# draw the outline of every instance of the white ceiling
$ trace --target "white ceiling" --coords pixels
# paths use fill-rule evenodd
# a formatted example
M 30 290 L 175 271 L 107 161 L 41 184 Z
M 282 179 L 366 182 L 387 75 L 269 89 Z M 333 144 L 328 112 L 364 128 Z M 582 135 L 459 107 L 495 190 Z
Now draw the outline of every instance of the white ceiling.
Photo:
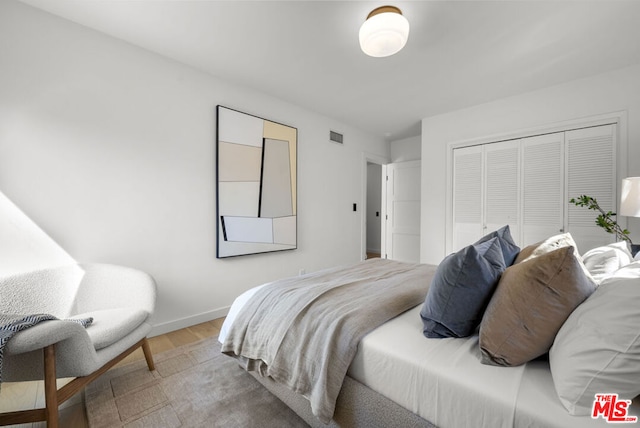
M 267 93 L 390 140 L 419 135 L 422 118 L 580 78 L 640 62 L 640 0 L 563 1 L 324 1 L 54 0 L 20 0 L 26 3 L 207 72 L 226 80 Z M 411 25 L 408 44 L 399 54 L 385 58 L 371 58 L 359 51 L 358 28 L 372 8 L 389 3 L 400 7 Z

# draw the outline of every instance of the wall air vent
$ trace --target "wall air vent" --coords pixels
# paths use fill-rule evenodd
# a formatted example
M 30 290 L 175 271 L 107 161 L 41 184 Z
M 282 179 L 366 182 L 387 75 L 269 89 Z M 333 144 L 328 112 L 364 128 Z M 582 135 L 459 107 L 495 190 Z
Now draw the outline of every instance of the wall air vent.
M 343 134 L 333 131 L 330 131 L 330 135 L 329 136 L 331 141 L 341 144 L 343 144 Z

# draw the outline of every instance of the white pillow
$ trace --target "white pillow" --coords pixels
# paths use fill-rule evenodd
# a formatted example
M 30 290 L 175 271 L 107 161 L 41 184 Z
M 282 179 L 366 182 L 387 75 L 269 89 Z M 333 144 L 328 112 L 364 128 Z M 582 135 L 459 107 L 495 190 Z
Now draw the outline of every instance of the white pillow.
M 640 262 L 634 262 L 622 268 L 604 280 L 593 294 L 573 311 L 558 333 L 549 354 L 551 372 L 556 391 L 564 407 L 573 415 L 590 415 L 596 393 L 618 393 L 621 399 L 631 400 L 640 393 Z
M 572 246 L 574 249 L 574 254 L 580 261 L 580 257 L 577 245 L 569 232 L 565 233 L 552 236 L 543 241 L 538 242 L 534 244 L 523 247 L 513 263 L 520 263 L 541 255 L 559 249 L 557 248 Z
M 594 279 L 599 284 L 604 279 L 610 276 L 619 269 L 627 265 L 633 261 L 633 257 L 629 251 L 626 242 L 617 242 L 604 246 L 595 248 L 588 251 L 582 256 L 582 260 L 587 269 Z

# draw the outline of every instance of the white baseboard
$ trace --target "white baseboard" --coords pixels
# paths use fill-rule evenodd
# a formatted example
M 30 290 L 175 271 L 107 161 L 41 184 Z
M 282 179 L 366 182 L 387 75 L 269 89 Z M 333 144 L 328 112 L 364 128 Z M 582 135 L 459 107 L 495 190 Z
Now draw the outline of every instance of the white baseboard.
M 225 317 L 228 313 L 230 306 L 225 307 L 187 317 L 172 321 L 162 323 L 154 325 L 148 337 L 152 337 L 167 333 L 201 323 L 213 320 L 218 318 Z

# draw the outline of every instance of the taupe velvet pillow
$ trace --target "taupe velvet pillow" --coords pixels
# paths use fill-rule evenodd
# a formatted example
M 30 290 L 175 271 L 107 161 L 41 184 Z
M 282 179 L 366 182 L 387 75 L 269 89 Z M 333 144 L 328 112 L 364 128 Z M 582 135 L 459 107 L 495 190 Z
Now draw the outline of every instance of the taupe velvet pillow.
M 481 322 L 479 343 L 482 353 L 482 363 L 491 365 L 514 366 L 520 365 L 546 353 L 550 348 L 557 333 L 572 311 L 594 291 L 596 286 L 592 278 L 585 273 L 582 263 L 574 254 L 574 247 L 569 245 L 513 265 L 504 271 Z

